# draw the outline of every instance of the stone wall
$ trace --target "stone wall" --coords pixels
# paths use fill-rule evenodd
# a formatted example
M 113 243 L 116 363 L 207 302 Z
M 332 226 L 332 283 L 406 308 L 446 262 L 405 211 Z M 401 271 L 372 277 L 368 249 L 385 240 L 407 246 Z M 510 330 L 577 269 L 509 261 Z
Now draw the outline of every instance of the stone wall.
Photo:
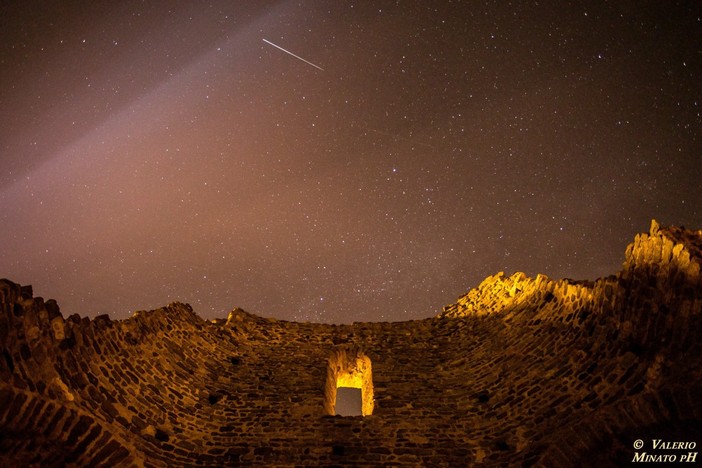
M 673 437 L 702 444 L 702 343 L 701 339 L 702 281 L 700 274 L 702 231 L 659 227 L 654 221 L 649 234 L 638 235 L 628 249 L 621 273 L 589 283 L 521 275 L 493 275 L 434 318 L 409 322 L 336 325 L 288 322 L 262 318 L 236 308 L 226 320 L 204 321 L 188 305 L 176 303 L 117 322 L 103 316 L 90 320 L 74 315 L 64 319 L 56 302 L 34 297 L 31 288 L 0 280 L 0 459 L 14 466 L 66 465 L 89 466 L 351 466 L 418 466 L 517 465 L 580 466 L 584 461 L 631 462 L 634 440 Z M 332 416 L 336 381 L 356 374 L 372 401 L 366 416 Z

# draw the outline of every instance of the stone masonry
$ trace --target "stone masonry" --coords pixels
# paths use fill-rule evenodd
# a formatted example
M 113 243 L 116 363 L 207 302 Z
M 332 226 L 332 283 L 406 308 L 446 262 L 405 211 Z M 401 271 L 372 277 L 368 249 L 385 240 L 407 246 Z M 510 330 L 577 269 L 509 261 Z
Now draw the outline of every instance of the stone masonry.
M 635 455 L 634 440 L 642 439 L 652 454 L 651 439 L 694 442 L 702 448 L 702 388 L 702 232 L 675 227 L 662 228 L 654 221 L 648 234 L 640 234 L 627 249 L 623 268 L 618 274 L 594 281 L 553 280 L 541 275 L 531 279 L 522 274 L 492 276 L 433 318 L 407 322 L 340 325 L 289 322 L 263 318 L 235 308 L 226 320 L 203 321 L 187 304 L 176 303 L 117 322 L 101 315 L 92 320 L 74 315 L 63 318 L 56 301 L 33 297 L 32 288 L 0 279 L 0 459 L 7 466 L 468 466 L 576 466 L 630 462 Z M 334 416 L 336 388 L 341 385 L 361 388 L 364 416 Z

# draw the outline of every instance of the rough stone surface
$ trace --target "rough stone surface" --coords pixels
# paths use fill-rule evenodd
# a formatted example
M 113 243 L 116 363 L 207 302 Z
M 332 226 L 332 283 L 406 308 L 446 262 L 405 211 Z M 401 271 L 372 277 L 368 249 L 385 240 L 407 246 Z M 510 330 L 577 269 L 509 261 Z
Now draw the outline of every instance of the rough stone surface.
M 575 466 L 631 462 L 634 440 L 655 438 L 702 442 L 702 346 L 700 322 L 702 315 L 702 231 L 658 227 L 654 220 L 649 234 L 640 234 L 627 249 L 623 268 L 618 274 L 589 283 L 521 275 L 493 275 L 434 318 L 409 322 L 338 325 L 286 322 L 258 317 L 236 308 L 226 320 L 204 321 L 186 304 L 177 303 L 113 323 L 106 315 L 90 320 L 76 316 L 63 317 L 56 302 L 33 296 L 33 289 L 0 279 L 0 460 L 8 466 L 428 466 L 504 465 Z M 369 396 L 371 415 L 349 417 L 331 416 L 337 378 L 357 378 Z

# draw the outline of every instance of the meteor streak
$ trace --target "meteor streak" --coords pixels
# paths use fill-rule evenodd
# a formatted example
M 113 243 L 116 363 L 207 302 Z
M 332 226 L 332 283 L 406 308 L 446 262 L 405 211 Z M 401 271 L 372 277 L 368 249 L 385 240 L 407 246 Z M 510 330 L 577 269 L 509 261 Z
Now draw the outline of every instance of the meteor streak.
M 263 41 L 277 48 L 298 59 L 322 71 L 324 71 L 322 68 L 302 58 L 283 48 L 271 42 L 264 38 Z

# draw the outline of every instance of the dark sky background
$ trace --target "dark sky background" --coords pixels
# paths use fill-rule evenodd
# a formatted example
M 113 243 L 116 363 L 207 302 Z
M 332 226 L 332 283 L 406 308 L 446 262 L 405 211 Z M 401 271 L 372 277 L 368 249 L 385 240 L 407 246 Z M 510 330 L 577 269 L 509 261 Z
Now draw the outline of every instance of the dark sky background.
M 0 276 L 34 287 L 35 295 L 57 299 L 65 315 L 128 317 L 132 311 L 159 307 L 176 300 L 187 302 L 204 318 L 224 317 L 234 307 L 281 319 L 332 322 L 407 320 L 432 316 L 487 276 L 502 271 L 592 280 L 619 271 L 626 245 L 655 218 L 662 223 L 702 229 L 702 2 L 646 1 L 431 2 L 427 1 L 152 1 L 86 2 L 21 0 L 0 2 Z M 264 42 L 263 38 L 292 52 L 321 70 Z

